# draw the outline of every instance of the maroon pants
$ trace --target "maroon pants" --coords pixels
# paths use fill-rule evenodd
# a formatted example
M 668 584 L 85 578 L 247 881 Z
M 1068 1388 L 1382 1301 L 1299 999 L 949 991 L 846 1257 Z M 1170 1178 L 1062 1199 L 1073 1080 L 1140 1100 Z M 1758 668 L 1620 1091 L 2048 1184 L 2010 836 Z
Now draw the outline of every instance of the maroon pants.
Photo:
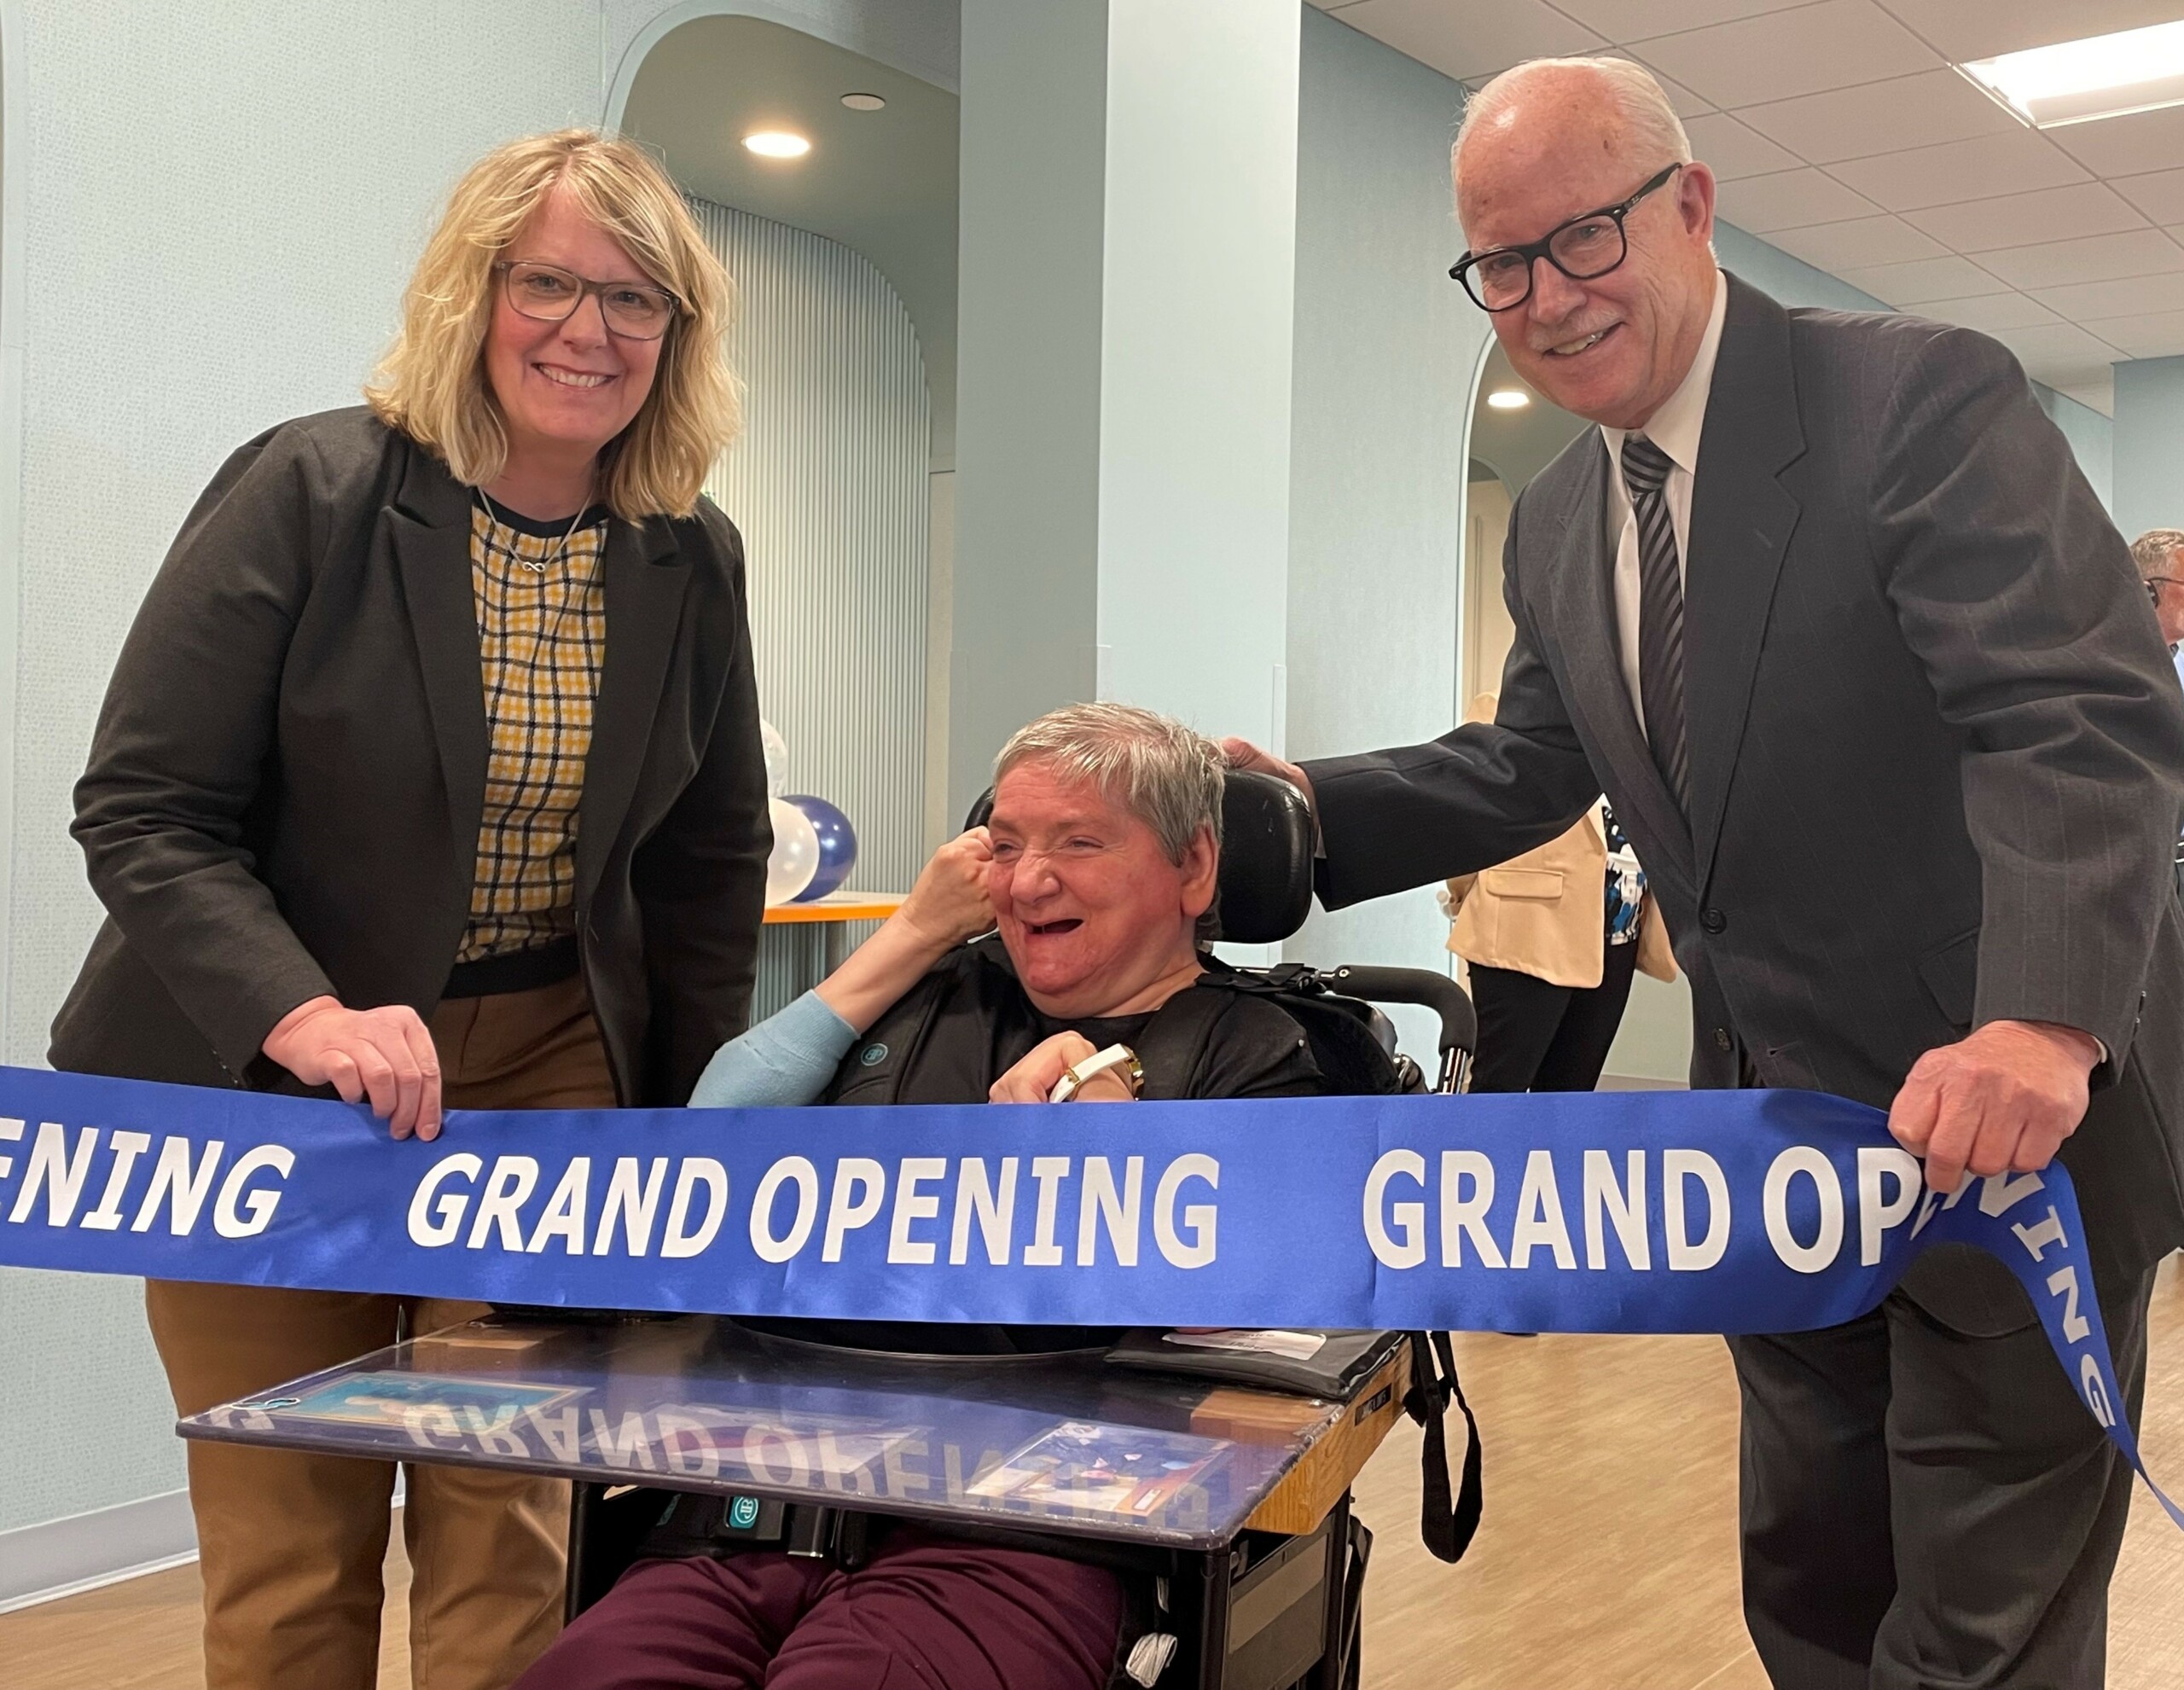
M 638 1563 L 601 1601 L 574 1621 L 516 1684 L 514 1690 L 1097 1690 L 1107 1681 L 1123 1619 L 1124 1591 L 1111 1571 L 1037 1554 L 947 1542 L 897 1527 L 863 1567 L 853 1572 L 775 1552 Z

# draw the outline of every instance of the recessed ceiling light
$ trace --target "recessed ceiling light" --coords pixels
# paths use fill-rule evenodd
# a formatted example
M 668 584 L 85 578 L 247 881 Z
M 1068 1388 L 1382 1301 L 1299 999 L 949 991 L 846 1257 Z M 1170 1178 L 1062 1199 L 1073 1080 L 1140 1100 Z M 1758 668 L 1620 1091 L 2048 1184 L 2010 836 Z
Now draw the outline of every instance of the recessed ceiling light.
M 887 102 L 882 96 L 867 92 L 850 92 L 840 96 L 840 104 L 851 110 L 860 112 L 874 112 L 884 109 Z
M 784 131 L 762 131 L 746 135 L 742 143 L 748 150 L 761 156 L 776 159 L 791 159 L 803 156 L 810 152 L 811 144 L 807 137 Z
M 1516 388 L 1502 388 L 1491 391 L 1486 395 L 1486 403 L 1490 408 L 1501 410 L 1514 410 L 1527 407 L 1531 402 L 1531 396 L 1526 391 Z
M 2175 21 L 2023 51 L 1955 66 L 1960 72 L 2022 120 L 2036 127 L 2048 128 L 2184 104 L 2184 21 Z

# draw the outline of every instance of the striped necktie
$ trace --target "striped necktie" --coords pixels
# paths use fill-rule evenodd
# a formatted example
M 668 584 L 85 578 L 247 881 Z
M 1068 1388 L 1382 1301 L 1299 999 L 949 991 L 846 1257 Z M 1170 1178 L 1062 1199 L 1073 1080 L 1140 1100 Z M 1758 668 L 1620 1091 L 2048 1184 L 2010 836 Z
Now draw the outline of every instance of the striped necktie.
M 1684 695 L 1683 596 L 1676 537 L 1664 489 L 1673 463 L 1665 453 L 1640 433 L 1625 436 L 1621 455 L 1622 468 L 1636 520 L 1641 578 L 1639 642 L 1640 701 L 1653 761 L 1681 809 L 1689 816 L 1689 787 Z

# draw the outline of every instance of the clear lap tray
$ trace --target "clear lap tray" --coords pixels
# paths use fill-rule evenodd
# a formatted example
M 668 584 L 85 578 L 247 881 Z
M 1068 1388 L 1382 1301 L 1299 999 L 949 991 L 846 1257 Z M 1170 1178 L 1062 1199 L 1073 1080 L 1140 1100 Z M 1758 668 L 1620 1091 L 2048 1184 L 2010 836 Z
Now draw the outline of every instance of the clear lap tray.
M 345 1455 L 500 1467 L 592 1481 L 831 1503 L 908 1518 L 943 1519 L 1202 1550 L 1228 1543 L 1308 1449 L 1342 1419 L 1341 1403 L 1159 1377 L 1104 1365 L 1098 1355 L 900 1357 L 763 1334 L 712 1316 L 595 1321 L 484 1321 L 423 1336 L 180 1421 L 183 1437 Z

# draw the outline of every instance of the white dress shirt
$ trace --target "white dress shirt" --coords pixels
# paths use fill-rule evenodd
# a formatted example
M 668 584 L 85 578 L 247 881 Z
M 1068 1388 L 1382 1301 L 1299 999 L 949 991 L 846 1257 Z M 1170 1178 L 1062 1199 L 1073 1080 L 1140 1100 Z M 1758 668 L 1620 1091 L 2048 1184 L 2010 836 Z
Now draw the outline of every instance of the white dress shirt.
M 1682 382 L 1640 431 L 1672 461 L 1664 491 L 1677 549 L 1680 582 L 1687 579 L 1688 539 L 1693 484 L 1708 399 L 1726 315 L 1727 286 L 1717 270 L 1712 310 L 1693 361 Z M 1622 470 L 1621 454 L 1627 430 L 1601 428 L 1609 462 L 1609 520 L 1619 534 L 1612 578 L 1622 671 L 1641 732 L 1646 730 L 1640 677 L 1641 561 L 1637 523 Z

